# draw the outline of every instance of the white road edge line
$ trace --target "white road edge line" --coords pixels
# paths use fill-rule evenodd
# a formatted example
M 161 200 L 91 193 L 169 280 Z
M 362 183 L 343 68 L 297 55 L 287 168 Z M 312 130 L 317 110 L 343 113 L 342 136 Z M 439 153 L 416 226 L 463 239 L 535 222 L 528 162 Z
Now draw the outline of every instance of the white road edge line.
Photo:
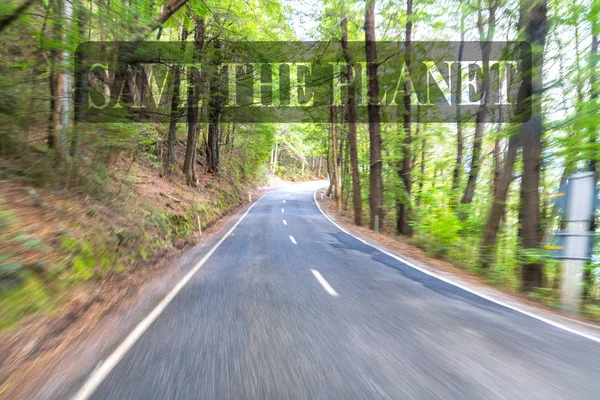
M 340 230 L 348 235 L 377 250 L 405 264 L 410 267 L 420 271 L 424 273 L 482 298 L 504 307 L 538 320 L 552 326 L 593 341 L 600 344 L 600 338 L 579 331 L 562 324 L 503 302 L 492 298 L 484 294 L 422 268 L 411 262 L 387 251 L 360 238 L 351 233 L 339 225 L 328 216 L 319 205 L 315 195 L 319 189 L 316 189 L 313 193 L 313 198 L 316 205 L 322 215 Z
M 294 237 L 293 236 L 289 236 L 290 239 L 293 244 L 297 245 L 297 243 Z
M 160 315 L 168 305 L 206 262 L 220 246 L 231 234 L 252 209 L 257 204 L 267 195 L 272 192 L 267 192 L 254 203 L 250 206 L 240 218 L 209 251 L 173 288 L 161 301 L 129 334 L 124 340 L 102 364 L 90 375 L 81 388 L 72 398 L 72 400 L 86 400 L 93 394 L 98 387 L 136 342 Z
M 318 281 L 322 286 L 328 293 L 329 294 L 334 297 L 338 297 L 339 295 L 324 278 L 317 270 L 311 269 L 312 272 Z
M 283 221 L 284 226 L 285 225 L 287 225 L 287 223 L 285 219 Z

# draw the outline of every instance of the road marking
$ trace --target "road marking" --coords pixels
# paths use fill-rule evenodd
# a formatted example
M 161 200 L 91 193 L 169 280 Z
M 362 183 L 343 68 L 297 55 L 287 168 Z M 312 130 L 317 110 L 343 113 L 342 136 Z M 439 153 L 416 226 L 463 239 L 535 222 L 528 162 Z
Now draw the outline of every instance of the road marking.
M 285 225 L 287 225 L 287 223 L 285 219 L 283 221 L 284 226 Z
M 312 273 L 323 287 L 330 295 L 334 297 L 338 297 L 339 295 L 324 278 L 317 270 L 311 269 Z
M 293 236 L 289 236 L 290 239 L 293 244 L 297 245 L 297 243 Z
M 285 212 L 283 208 L 281 209 L 281 213 L 284 213 Z
M 160 315 L 169 304 L 198 271 L 214 253 L 219 247 L 232 233 L 253 208 L 257 204 L 267 195 L 272 192 L 268 192 L 259 198 L 256 202 L 252 204 L 240 218 L 210 250 L 175 286 L 147 316 L 133 329 L 125 339 L 101 365 L 94 371 L 91 374 L 79 391 L 75 395 L 71 400 L 86 400 L 93 394 L 98 387 L 136 342 Z
M 480 297 L 491 302 L 538 320 L 552 326 L 599 343 L 600 343 L 600 338 L 581 332 L 562 324 L 511 305 L 495 299 L 484 294 L 429 271 L 411 262 L 370 243 L 359 237 L 351 233 L 339 225 L 326 214 L 320 206 L 316 198 L 317 189 L 313 193 L 313 198 L 316 205 L 322 215 L 340 230 L 348 235 L 353 237 L 363 243 L 407 265 L 428 275 Z
M 284 205 L 286 202 L 286 200 L 283 200 Z

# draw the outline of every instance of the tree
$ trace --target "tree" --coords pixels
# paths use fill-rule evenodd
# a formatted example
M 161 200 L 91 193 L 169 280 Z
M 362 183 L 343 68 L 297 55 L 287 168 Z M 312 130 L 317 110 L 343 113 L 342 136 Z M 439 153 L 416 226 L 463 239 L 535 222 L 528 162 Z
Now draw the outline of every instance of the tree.
M 457 119 L 456 126 L 456 135 L 457 139 L 456 148 L 456 156 L 453 173 L 452 186 L 453 193 L 457 191 L 459 187 L 462 169 L 463 169 L 463 160 L 464 142 L 460 109 L 460 91 L 457 89 L 455 98 L 456 108 L 456 115 Z M 460 14 L 460 41 L 457 59 L 459 66 L 463 59 L 465 43 L 465 29 L 464 22 L 465 16 L 463 4 L 461 0 L 460 5 L 461 16 Z M 462 87 L 462 74 L 457 74 L 457 86 L 458 88 Z
M 166 150 L 163 154 L 163 162 L 161 174 L 170 180 L 171 176 L 171 169 L 174 158 L 177 124 L 182 116 L 180 109 L 181 95 L 180 90 L 181 84 L 182 66 L 175 65 L 171 68 L 174 73 L 171 100 L 171 113 L 168 131 L 167 146 Z M 182 49 L 184 48 L 188 33 L 183 23 L 180 36 Z
M 337 141 L 336 132 L 336 119 L 335 110 L 333 104 L 329 107 L 330 111 L 330 124 L 332 164 L 332 172 L 331 179 L 333 183 L 333 191 L 334 197 L 336 201 L 336 207 L 338 211 L 341 211 L 341 206 L 342 196 L 341 192 L 339 172 L 338 157 Z
M 366 0 L 365 19 L 364 30 L 365 28 L 365 44 L 368 84 L 367 88 L 369 100 L 368 105 L 369 136 L 370 142 L 370 198 L 370 212 L 371 218 L 370 225 L 371 229 L 375 229 L 376 225 L 377 218 L 381 227 L 384 219 L 383 198 L 382 166 L 381 151 L 381 142 L 380 119 L 378 102 L 379 100 L 379 90 L 377 72 L 378 65 L 377 56 L 375 26 L 375 0 Z
M 342 14 L 341 19 L 342 37 L 341 41 L 345 59 L 347 64 L 346 78 L 348 83 L 348 91 L 347 108 L 346 112 L 348 124 L 348 136 L 350 155 L 350 159 L 352 178 L 352 201 L 354 212 L 354 221 L 356 225 L 362 226 L 362 204 L 361 187 L 358 162 L 357 137 L 356 120 L 356 91 L 354 81 L 354 69 L 353 58 L 348 47 L 348 35 L 347 18 L 345 12 L 344 4 L 342 1 Z
M 209 88 L 210 88 L 208 112 L 208 118 L 209 126 L 206 150 L 207 160 L 207 172 L 213 174 L 218 172 L 219 166 L 219 135 L 221 111 L 224 105 L 225 97 L 224 93 L 226 82 L 226 77 L 228 73 L 228 67 L 224 66 L 218 72 L 221 56 L 221 41 L 217 39 L 213 42 L 214 54 L 210 61 L 211 68 L 209 77 L 210 81 Z
M 202 86 L 200 80 L 200 71 L 196 68 L 190 68 L 188 74 L 187 117 L 188 133 L 186 151 L 183 168 L 183 172 L 186 177 L 186 183 L 190 186 L 195 186 L 197 179 L 195 171 L 197 144 L 199 129 L 198 119 L 199 113 L 198 105 Z M 193 58 L 196 63 L 200 63 L 200 56 L 204 43 L 205 28 L 203 19 L 197 17 L 194 33 L 194 54 Z
M 535 250 L 539 248 L 541 236 L 540 217 L 540 197 L 539 193 L 542 144 L 542 122 L 541 107 L 542 81 L 542 69 L 547 29 L 547 7 L 546 0 L 521 0 L 521 18 L 527 16 L 527 23 L 525 27 L 524 39 L 532 45 L 533 74 L 530 100 L 533 106 L 534 113 L 531 120 L 521 126 L 520 134 L 523 151 L 523 169 L 520 192 L 520 204 L 519 213 L 520 227 L 519 236 L 524 250 Z M 521 291 L 528 292 L 542 285 L 542 264 L 538 262 L 526 262 L 522 263 L 521 282 Z
M 410 224 L 410 207 L 412 186 L 411 165 L 411 146 L 412 142 L 411 133 L 411 80 L 405 79 L 404 84 L 403 107 L 403 124 L 404 142 L 402 146 L 402 162 L 398 172 L 399 177 L 402 179 L 404 192 L 403 201 L 400 201 L 397 206 L 397 232 L 406 235 L 412 235 L 412 228 Z M 410 70 L 411 62 L 410 58 L 413 22 L 412 21 L 413 12 L 412 5 L 412 0 L 407 0 L 405 40 L 405 62 L 407 70 Z
M 483 134 L 485 126 L 485 118 L 487 111 L 487 104 L 489 93 L 489 75 L 484 73 L 482 81 L 480 105 L 476 114 L 476 125 L 473 143 L 470 171 L 466 187 L 460 203 L 467 204 L 472 202 L 474 196 L 477 181 L 481 167 L 481 155 L 483 140 Z M 482 66 L 483 70 L 489 70 L 490 60 L 491 40 L 493 40 L 496 22 L 496 11 L 498 4 L 498 0 L 485 0 L 490 2 L 488 6 L 489 13 L 486 25 L 482 13 L 481 0 L 478 5 L 478 14 L 477 25 L 481 42 L 482 54 Z M 487 33 L 483 27 L 487 25 Z

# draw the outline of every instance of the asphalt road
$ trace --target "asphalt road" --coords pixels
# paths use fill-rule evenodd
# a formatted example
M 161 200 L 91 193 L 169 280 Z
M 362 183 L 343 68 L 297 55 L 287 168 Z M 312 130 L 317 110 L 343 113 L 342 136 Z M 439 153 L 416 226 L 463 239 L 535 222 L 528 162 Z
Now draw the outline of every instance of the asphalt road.
M 491 302 L 414 269 L 340 231 L 320 213 L 313 200 L 314 183 L 274 190 L 258 203 L 141 336 L 93 392 L 92 399 L 408 399 L 600 399 L 600 344 L 554 327 Z

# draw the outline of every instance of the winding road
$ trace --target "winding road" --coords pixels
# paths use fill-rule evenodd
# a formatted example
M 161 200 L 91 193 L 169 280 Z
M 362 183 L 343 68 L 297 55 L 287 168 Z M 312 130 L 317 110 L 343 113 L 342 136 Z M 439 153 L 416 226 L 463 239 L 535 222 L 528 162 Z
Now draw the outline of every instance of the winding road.
M 346 234 L 323 215 L 313 200 L 314 183 L 279 188 L 262 197 L 167 297 L 88 379 L 74 399 L 148 400 L 153 399 L 449 399 L 600 399 L 600 344 L 502 306 L 422 272 Z

